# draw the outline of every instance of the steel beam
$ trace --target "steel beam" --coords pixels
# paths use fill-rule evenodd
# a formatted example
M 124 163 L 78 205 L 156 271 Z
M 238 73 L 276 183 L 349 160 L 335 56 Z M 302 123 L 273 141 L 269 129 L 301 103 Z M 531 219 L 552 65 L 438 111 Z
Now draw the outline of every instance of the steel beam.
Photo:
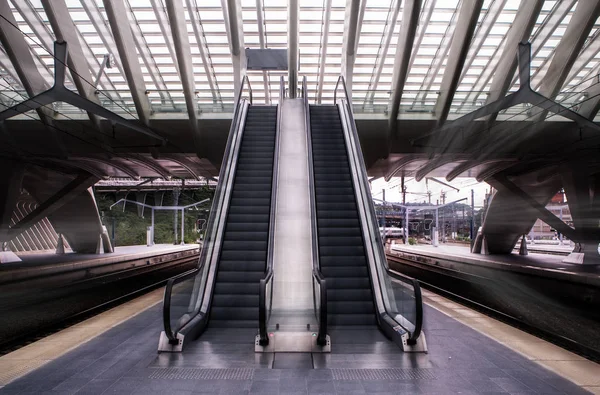
M 12 107 L 0 112 L 0 121 L 28 111 L 32 109 L 36 109 L 56 101 L 62 101 L 84 110 L 92 114 L 98 115 L 114 122 L 120 124 L 161 141 L 165 144 L 167 139 L 160 136 L 148 128 L 126 119 L 108 110 L 100 105 L 81 96 L 66 88 L 64 84 L 67 56 L 67 42 L 55 42 L 55 82 L 53 87 Z
M 154 160 L 138 155 L 134 157 L 126 156 L 121 158 L 136 163 L 154 172 L 164 179 L 167 180 L 171 179 L 172 176 L 170 172 Z
M 242 27 L 243 25 L 240 0 L 221 0 L 222 4 L 229 45 L 232 57 L 233 70 L 234 74 L 234 91 L 238 92 L 241 85 L 242 78 L 245 73 L 245 51 L 243 51 L 244 40 Z
M 528 41 L 543 4 L 545 0 L 535 0 L 531 1 L 522 1 L 519 6 L 515 19 L 507 33 L 504 49 L 495 70 L 492 81 L 491 86 L 486 102 L 488 104 L 504 97 L 509 88 L 517 66 L 517 51 L 515 51 L 519 43 Z M 497 116 L 496 112 L 487 119 L 492 123 Z
M 0 0 L 0 13 L 7 19 L 0 19 L 0 40 L 22 84 L 30 98 L 44 91 L 49 87 L 44 77 L 39 72 L 29 47 L 22 33 L 16 28 L 17 24 L 16 20 L 11 10 L 7 0 Z M 41 121 L 45 124 L 57 147 L 62 156 L 67 157 L 67 151 L 63 141 L 53 126 L 53 110 L 44 106 L 35 109 Z
M 213 104 L 220 100 L 220 96 L 218 90 L 217 82 L 212 70 L 212 62 L 206 53 L 208 49 L 204 36 L 204 32 L 201 31 L 202 27 L 199 20 L 200 16 L 195 5 L 191 2 L 196 0 L 186 0 L 186 3 L 188 12 L 201 58 L 207 81 L 209 85 L 213 99 Z
M 551 99 L 556 97 L 563 85 L 570 71 L 593 27 L 600 13 L 600 0 L 588 0 L 578 2 L 572 17 L 561 40 L 555 50 L 554 55 L 546 73 L 541 81 L 539 93 Z M 545 118 L 547 111 L 542 111 L 533 119 L 539 121 Z
M 30 0 L 23 0 L 21 1 L 14 1 L 12 4 L 35 35 L 43 48 L 47 50 L 49 54 L 52 53 L 54 39 L 46 23 L 41 19 L 40 14 L 36 11 L 34 6 Z M 49 76 L 52 76 L 52 72 L 39 55 L 34 54 L 41 67 L 47 70 Z
M 144 125 L 149 126 L 151 110 L 150 104 L 146 92 L 147 90 L 141 67 L 138 60 L 133 35 L 129 25 L 126 8 L 122 0 L 104 0 L 104 5 L 107 15 L 112 33 L 110 34 L 103 23 L 103 19 L 96 22 L 99 30 L 108 49 L 114 54 L 109 45 L 116 46 L 118 52 L 119 58 L 116 57 L 118 66 L 121 72 L 126 78 L 136 109 L 139 119 Z M 90 0 L 83 0 L 82 3 L 88 12 L 97 17 L 101 16 L 94 2 Z M 85 3 L 91 3 L 86 8 Z
M 31 212 L 23 218 L 16 224 L 10 228 L 8 235 L 9 241 L 42 219 L 52 214 L 66 204 L 83 193 L 99 179 L 89 174 L 85 174 L 77 177 L 62 188 L 44 202 L 38 205 L 36 209 Z
M 263 0 L 256 0 L 257 20 L 259 38 L 260 48 L 263 49 L 266 47 L 265 44 L 264 17 L 263 19 L 264 5 Z M 263 80 L 265 95 L 265 104 L 271 104 L 270 95 L 270 83 L 268 73 L 269 72 L 263 69 Z
M 99 162 L 114 168 L 130 177 L 134 179 L 139 179 L 140 175 L 132 168 L 124 164 L 114 161 L 116 160 L 105 159 L 101 157 L 74 157 L 73 160 L 81 162 Z
M 101 105 L 95 93 L 95 87 L 90 83 L 93 79 L 79 39 L 79 32 L 72 19 L 68 10 L 65 0 L 43 0 L 42 5 L 55 34 L 56 40 L 60 43 L 72 43 L 70 53 L 66 60 L 71 73 L 72 79 L 81 97 L 95 104 Z M 97 129 L 101 130 L 99 119 L 94 113 L 88 111 L 88 116 Z M 54 56 L 58 57 L 55 44 L 55 51 Z M 63 76 L 59 81 L 65 81 Z
M 180 66 L 177 60 L 177 56 L 175 48 L 174 39 L 170 33 L 170 29 L 173 33 L 179 26 L 171 24 L 171 30 L 170 28 L 169 6 L 174 7 L 181 8 L 184 6 L 178 1 L 176 5 L 170 4 L 174 1 L 167 1 L 166 3 L 167 7 L 165 8 L 162 1 L 158 0 L 150 0 L 158 24 L 165 41 L 166 46 L 173 61 L 173 65 L 177 70 L 178 74 L 180 74 L 179 68 Z M 185 22 L 183 26 L 185 27 Z
M 600 109 L 600 82 L 597 83 L 589 87 L 586 91 L 587 99 L 581 103 L 579 108 L 577 112 L 583 116 L 589 119 L 593 120 Z
M 455 162 L 461 159 L 457 159 L 454 155 L 443 155 L 445 156 L 438 157 L 430 160 L 425 164 L 418 169 L 415 174 L 415 179 L 418 183 L 424 178 L 431 172 L 438 168 L 447 164 Z
M 142 31 L 133 12 L 128 0 L 124 0 L 127 5 L 127 12 L 128 12 L 131 30 L 138 53 L 147 69 L 151 79 L 161 98 L 162 103 L 168 102 L 174 104 L 170 94 L 167 89 L 165 82 L 155 61 L 149 48 Z M 178 67 L 175 61 L 174 62 L 175 66 Z
M 393 0 L 394 5 L 390 20 L 386 23 L 387 32 L 384 32 L 385 36 L 384 44 L 378 60 L 377 69 L 371 80 L 369 87 L 369 92 L 365 98 L 365 105 L 370 104 L 372 105 L 385 62 L 386 61 L 389 48 L 394 31 L 397 22 L 401 4 L 401 0 Z
M 321 104 L 323 89 L 325 68 L 326 66 L 327 51 L 328 45 L 330 20 L 331 14 L 332 0 L 325 0 L 325 4 L 323 26 L 323 33 L 321 37 L 321 45 L 320 56 L 318 81 L 317 86 L 316 103 Z
M 347 0 L 346 5 L 344 32 L 342 54 L 342 58 L 341 73 L 344 77 L 350 99 L 352 99 L 353 74 L 353 70 L 356 54 L 356 50 L 358 41 L 358 37 L 360 33 L 359 26 L 359 15 L 361 11 L 361 0 Z
M 438 124 L 442 124 L 446 121 L 450 108 L 463 68 L 481 9 L 483 5 L 483 0 L 463 0 L 460 11 L 456 28 L 453 35 L 450 51 L 443 76 L 439 95 L 435 105 L 434 112 L 437 118 Z
M 299 32 L 299 0 L 288 0 L 288 98 L 296 98 L 298 89 L 298 72 Z
M 389 182 L 391 178 L 395 176 L 409 164 L 414 162 L 419 161 L 426 159 L 425 157 L 419 157 L 409 156 L 401 159 L 394 163 L 392 169 L 388 171 L 384 177 L 385 182 Z
M 192 135 L 197 155 L 202 158 L 201 141 L 202 137 L 198 123 L 198 116 L 196 106 L 195 87 L 191 51 L 188 35 L 183 5 L 180 1 L 167 1 L 167 10 L 171 28 L 180 78 L 182 83 L 187 109 L 192 131 Z
M 413 44 L 418 23 L 422 0 L 406 0 L 404 5 L 401 28 L 396 47 L 394 81 L 392 81 L 392 93 L 390 109 L 389 121 L 388 142 L 396 135 L 398 111 L 401 99 L 409 69 L 409 65 Z
M 194 168 L 194 163 L 189 159 L 184 156 L 180 156 L 172 154 L 161 154 L 159 159 L 166 159 L 176 163 L 183 167 L 194 179 L 199 180 L 203 177 L 198 175 L 198 174 Z
M 536 32 L 528 41 L 533 43 L 532 48 L 532 57 L 534 57 L 545 47 L 546 43 L 552 36 L 562 21 L 569 13 L 577 1 L 578 0 L 567 0 L 563 1 L 558 1 L 553 7 Z M 518 77 L 513 76 L 513 79 L 509 85 L 509 89 L 517 82 Z

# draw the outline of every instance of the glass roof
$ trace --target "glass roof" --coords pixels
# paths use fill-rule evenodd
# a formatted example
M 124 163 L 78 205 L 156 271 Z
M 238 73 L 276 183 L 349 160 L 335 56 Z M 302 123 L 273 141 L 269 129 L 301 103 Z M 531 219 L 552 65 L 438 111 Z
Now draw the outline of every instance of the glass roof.
M 401 28 L 404 2 L 400 0 L 362 0 L 352 90 L 355 109 L 367 112 L 385 112 L 389 107 L 398 37 Z M 234 71 L 227 31 L 226 0 L 177 0 L 183 3 L 192 58 L 194 86 L 199 107 L 212 106 L 215 101 L 232 104 L 234 93 Z M 407 78 L 401 102 L 401 114 L 409 112 L 431 112 L 437 100 L 461 6 L 462 0 L 423 0 Z M 300 11 L 299 36 L 300 63 L 299 75 L 307 75 L 310 99 L 315 102 L 332 102 L 336 80 L 341 71 L 347 10 L 346 0 L 299 0 Z M 165 109 L 165 98 L 176 108 L 185 107 L 185 100 L 164 0 L 124 0 L 149 98 L 154 110 Z M 494 76 L 495 67 L 502 55 L 508 31 L 516 16 L 521 0 L 485 0 L 483 4 L 449 113 L 462 114 L 484 104 Z M 99 80 L 98 89 L 106 94 L 105 104 L 111 101 L 136 112 L 102 0 L 66 0 L 69 13 L 76 27 L 91 78 L 95 79 L 107 54 L 115 59 L 114 66 L 105 69 Z M 251 48 L 286 48 L 288 27 L 286 3 L 279 0 L 238 0 L 243 33 L 243 46 Z M 556 1 L 546 0 L 529 38 L 532 44 L 532 88 L 538 89 L 577 5 L 575 0 Z M 10 0 L 13 14 L 33 53 L 40 73 L 51 86 L 53 80 L 53 42 L 55 36 L 40 0 Z M 598 75 L 600 67 L 600 25 L 596 22 L 578 58 L 562 87 L 561 92 L 583 91 L 583 86 Z M 275 102 L 278 96 L 280 71 L 258 72 L 248 72 L 256 103 Z M 3 47 L 0 62 L 3 70 L 0 89 L 22 91 L 23 87 L 12 71 Z M 329 13 L 328 35 L 324 37 L 324 24 Z M 516 72 L 510 91 L 518 89 Z M 566 100 L 573 95 L 562 93 L 557 100 Z M 319 85 L 320 72 L 323 71 L 323 85 Z M 68 76 L 67 87 L 75 88 Z M 5 93 L 2 102 L 13 96 Z M 264 22 L 262 28 L 258 27 L 259 19 Z M 322 58 L 322 46 L 326 49 Z

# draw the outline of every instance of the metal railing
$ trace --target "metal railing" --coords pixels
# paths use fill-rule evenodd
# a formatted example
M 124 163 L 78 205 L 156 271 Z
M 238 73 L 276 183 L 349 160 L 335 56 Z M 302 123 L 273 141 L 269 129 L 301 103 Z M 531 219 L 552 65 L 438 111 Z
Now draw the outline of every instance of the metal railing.
M 415 345 L 421 333 L 423 316 L 421 292 L 417 281 L 390 271 L 382 242 L 374 206 L 371 197 L 371 193 L 353 113 L 352 103 L 349 97 L 343 75 L 337 80 L 334 96 L 340 111 L 340 116 L 348 149 L 348 157 L 356 187 L 355 190 L 365 246 L 365 251 L 369 263 L 376 307 L 379 313 L 378 320 L 381 327 L 393 337 L 398 331 L 398 325 L 408 334 L 407 344 Z M 343 89 L 344 97 L 338 101 L 337 94 L 340 84 Z
M 206 322 L 201 319 L 193 324 L 189 324 L 200 315 L 203 319 L 210 307 L 212 289 L 216 275 L 216 266 L 224 230 L 224 224 L 228 209 L 231 191 L 228 187 L 233 182 L 244 126 L 248 104 L 243 95 L 246 81 L 248 85 L 250 102 L 253 100 L 247 77 L 243 77 L 235 106 L 235 110 L 225 150 L 213 201 L 208 221 L 206 235 L 199 260 L 199 267 L 191 271 L 175 277 L 170 281 L 171 285 L 166 287 L 163 305 L 163 320 L 164 332 L 170 345 L 175 345 L 179 343 L 178 333 L 189 325 L 200 326 Z M 180 288 L 191 291 L 189 295 L 184 294 L 181 299 L 189 298 L 185 311 L 172 326 L 173 315 L 172 302 L 172 294 L 177 284 L 181 284 Z M 193 284 L 182 284 L 187 280 L 193 280 Z M 187 333 L 197 329 L 188 327 Z M 202 327 L 196 330 L 202 331 Z
M 269 344 L 269 339 L 267 331 L 269 318 L 270 318 L 272 308 L 273 278 L 275 222 L 276 203 L 278 179 L 280 128 L 281 127 L 282 105 L 285 90 L 283 75 L 280 79 L 279 102 L 277 109 L 277 122 L 273 163 L 271 191 L 271 199 L 268 242 L 267 251 L 267 264 L 264 278 L 260 280 L 259 289 L 259 344 L 265 346 Z
M 316 205 L 314 177 L 314 169 L 312 149 L 312 141 L 310 121 L 310 109 L 308 95 L 306 75 L 302 80 L 302 95 L 305 108 L 305 123 L 308 149 L 309 177 L 309 187 L 311 220 L 312 250 L 313 266 L 312 270 L 313 284 L 313 302 L 316 316 L 319 326 L 317 337 L 317 344 L 322 346 L 326 344 L 327 328 L 327 290 L 326 281 L 320 270 L 320 266 L 318 246 L 318 232 L 316 218 Z

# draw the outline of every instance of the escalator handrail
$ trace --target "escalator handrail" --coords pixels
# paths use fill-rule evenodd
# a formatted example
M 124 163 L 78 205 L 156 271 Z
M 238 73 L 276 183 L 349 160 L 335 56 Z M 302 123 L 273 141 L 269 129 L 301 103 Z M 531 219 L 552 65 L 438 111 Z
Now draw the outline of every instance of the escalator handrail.
M 280 79 L 279 102 L 277 109 L 277 121 L 275 139 L 275 146 L 273 160 L 271 190 L 270 215 L 269 222 L 269 231 L 267 249 L 267 264 L 265 270 L 265 276 L 260 280 L 259 287 L 259 344 L 264 346 L 269 344 L 269 339 L 267 331 L 268 323 L 270 316 L 272 301 L 272 286 L 271 291 L 270 306 L 266 305 L 267 298 L 266 295 L 268 283 L 273 279 L 274 251 L 275 221 L 278 178 L 279 154 L 279 140 L 281 124 L 282 110 L 282 88 L 284 84 L 284 79 L 282 75 Z
M 170 305 L 172 290 L 175 281 L 179 282 L 190 278 L 194 275 L 201 273 L 208 258 L 208 251 L 211 246 L 211 241 L 217 237 L 212 235 L 217 232 L 215 225 L 220 214 L 223 203 L 225 186 L 223 180 L 228 179 L 227 185 L 232 179 L 230 165 L 235 154 L 233 147 L 233 143 L 241 132 L 241 120 L 243 105 L 245 100 L 242 95 L 246 81 L 249 87 L 249 80 L 245 75 L 241 83 L 234 108 L 234 112 L 220 170 L 219 177 L 211 207 L 206 229 L 206 237 L 203 243 L 199 259 L 199 267 L 192 272 L 175 277 L 171 287 L 166 286 L 163 304 L 163 325 L 165 332 L 170 344 L 176 344 L 178 341 L 176 334 L 182 327 L 191 321 L 191 316 L 174 331 L 171 327 L 170 318 Z M 195 304 L 200 307 L 204 297 L 204 291 L 197 297 L 202 299 Z M 193 313 L 198 314 L 197 308 L 194 308 Z M 252 100 L 252 95 L 250 87 L 250 103 Z
M 190 270 L 173 277 L 169 279 L 166 285 L 165 290 L 163 308 L 163 321 L 165 333 L 168 339 L 170 344 L 177 344 L 178 340 L 176 334 L 173 332 L 170 321 L 171 304 L 171 300 L 172 290 L 175 284 L 184 281 L 197 275 L 204 267 L 204 263 L 202 263 L 200 267 Z
M 313 265 L 312 274 L 319 284 L 320 290 L 320 299 L 318 302 L 320 306 L 318 319 L 319 329 L 317 337 L 317 344 L 322 345 L 326 345 L 327 327 L 327 290 L 326 281 L 321 272 L 318 247 L 318 231 L 316 217 L 316 203 L 314 177 L 314 168 L 312 148 L 312 142 L 310 118 L 310 108 L 308 98 L 307 81 L 306 76 L 303 76 L 302 83 L 302 93 L 305 110 L 305 124 L 307 140 L 309 188 L 311 220 L 312 250 Z M 316 312 L 316 301 L 313 289 L 314 308 Z
M 354 115 L 352 107 L 352 102 L 349 96 L 344 77 L 341 74 L 338 78 L 334 92 L 334 100 L 337 100 L 337 93 L 340 83 L 343 89 L 345 100 L 343 104 L 346 108 L 350 117 L 349 127 L 349 131 L 353 140 L 357 143 L 360 141 L 354 120 Z M 416 280 L 413 285 L 415 295 L 416 311 L 415 328 L 412 332 L 406 331 L 410 333 L 409 341 L 412 345 L 417 340 L 421 332 L 422 324 L 422 301 L 420 287 Z M 389 268 L 383 248 L 375 248 L 375 259 L 379 266 L 384 270 L 384 274 L 389 274 Z M 368 179 L 364 165 L 358 167 L 357 172 L 358 177 L 361 184 L 360 186 L 364 193 L 370 190 Z M 375 239 L 376 246 L 382 245 L 378 224 L 371 226 L 378 230 L 371 235 L 371 239 Z M 367 204 L 368 213 L 366 213 L 370 218 L 371 222 L 376 221 L 376 214 L 373 204 Z M 364 164 L 364 158 L 361 149 L 356 149 L 356 158 L 360 163 Z M 384 302 L 383 307 L 387 312 L 387 307 Z M 372 196 L 367 196 L 367 201 Z
M 394 279 L 405 283 L 413 287 L 416 307 L 415 327 L 409 339 L 409 344 L 416 342 L 420 335 L 422 330 L 423 318 L 423 305 L 422 294 L 420 284 L 416 279 L 406 276 L 400 273 L 394 271 L 389 268 L 386 269 L 386 274 Z

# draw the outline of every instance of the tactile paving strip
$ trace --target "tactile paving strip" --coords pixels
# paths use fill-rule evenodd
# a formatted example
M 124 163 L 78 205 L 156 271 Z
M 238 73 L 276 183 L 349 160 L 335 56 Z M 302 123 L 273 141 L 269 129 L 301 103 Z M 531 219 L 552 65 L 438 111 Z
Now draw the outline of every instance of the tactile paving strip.
M 430 370 L 426 369 L 332 369 L 333 380 L 399 380 L 422 379 L 435 379 L 436 377 Z
M 183 379 L 202 380 L 250 380 L 253 376 L 254 369 L 233 368 L 229 369 L 211 369 L 189 368 L 156 368 L 149 376 L 150 379 L 168 379 L 179 380 Z

